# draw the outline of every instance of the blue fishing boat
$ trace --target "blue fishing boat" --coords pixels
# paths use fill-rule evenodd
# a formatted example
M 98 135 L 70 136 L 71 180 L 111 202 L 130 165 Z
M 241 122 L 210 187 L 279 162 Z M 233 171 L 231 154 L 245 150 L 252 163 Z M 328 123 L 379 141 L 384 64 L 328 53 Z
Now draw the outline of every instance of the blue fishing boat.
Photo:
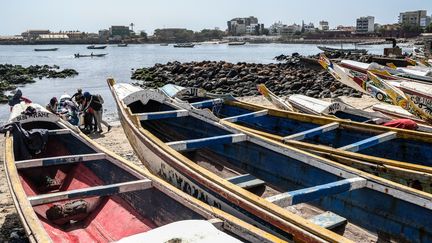
M 432 142 L 432 134 L 428 133 L 382 126 L 372 124 L 356 122 L 344 119 L 304 114 L 265 107 L 237 100 L 230 96 L 224 96 L 209 94 L 202 90 L 194 88 L 184 88 L 170 85 L 161 88 L 164 93 L 174 99 L 182 109 L 191 110 L 204 109 L 222 124 L 239 129 L 255 133 L 278 142 L 313 152 L 330 159 L 368 172 L 426 192 L 432 192 L 431 181 L 432 170 L 430 166 L 432 162 L 431 154 L 428 149 Z
M 176 242 L 180 241 L 195 242 L 197 238 L 204 241 L 231 242 L 285 242 L 280 239 L 200 201 L 188 195 L 145 170 L 118 156 L 94 142 L 75 128 L 37 104 L 17 104 L 13 109 L 6 134 L 4 166 L 13 201 L 30 242 Z M 23 147 L 23 130 L 32 134 L 28 139 L 34 142 L 27 149 Z M 46 144 L 38 143 L 39 134 L 46 138 Z M 35 153 L 36 144 L 40 144 L 39 151 Z
M 361 241 L 366 239 L 379 240 L 412 241 L 420 242 L 432 240 L 432 195 L 427 193 L 404 186 L 269 139 L 246 130 L 220 123 L 214 115 L 203 107 L 221 111 L 225 108 L 221 102 L 214 100 L 195 101 L 190 104 L 169 96 L 168 93 L 176 93 L 175 89 L 165 90 L 144 89 L 128 84 L 116 83 L 110 78 L 108 83 L 115 100 L 123 127 L 132 146 L 140 159 L 149 170 L 192 195 L 263 228 L 270 232 L 275 232 L 284 237 L 296 240 L 313 241 L 307 237 L 313 236 L 325 241 Z M 240 117 L 241 114 L 228 114 L 225 120 L 239 121 L 246 117 L 262 118 L 268 111 L 259 111 Z M 365 232 L 364 238 L 358 239 L 350 238 L 353 232 Z M 188 94 L 195 94 L 197 90 L 189 90 Z M 345 229 L 335 232 L 330 230 L 340 228 Z M 309 216 L 303 212 L 313 212 Z M 302 123 L 296 122 L 299 129 Z

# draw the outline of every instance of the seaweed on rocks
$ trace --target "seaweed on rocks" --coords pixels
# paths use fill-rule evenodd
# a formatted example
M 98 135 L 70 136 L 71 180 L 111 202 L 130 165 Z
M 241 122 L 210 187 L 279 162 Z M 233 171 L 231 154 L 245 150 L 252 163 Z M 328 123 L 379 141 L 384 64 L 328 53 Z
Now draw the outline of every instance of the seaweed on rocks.
M 36 79 L 49 78 L 63 78 L 72 77 L 78 75 L 77 71 L 73 69 L 66 69 L 60 70 L 60 67 L 56 65 L 52 66 L 46 65 L 33 65 L 28 67 L 24 67 L 20 65 L 0 64 L 0 103 L 5 103 L 8 101 L 8 97 L 3 92 L 10 90 L 14 90 L 18 85 L 22 85 L 36 82 L 35 78 Z
M 337 81 L 326 71 L 303 61 L 301 56 L 297 54 L 291 55 L 289 60 L 281 63 L 266 64 L 248 63 L 243 62 L 235 63 L 231 63 L 223 61 L 208 61 L 181 63 L 179 62 L 169 62 L 165 64 L 156 64 L 152 67 L 136 69 L 133 73 L 131 78 L 135 80 L 140 80 L 136 84 L 147 88 L 157 88 L 169 83 L 182 86 L 202 88 L 210 92 L 224 94 L 230 93 L 235 96 L 253 96 L 259 94 L 256 87 L 259 84 L 263 83 L 271 90 L 278 95 L 302 94 L 317 98 L 327 98 L 336 97 L 344 95 L 355 97 L 362 97 L 360 93 L 344 85 Z

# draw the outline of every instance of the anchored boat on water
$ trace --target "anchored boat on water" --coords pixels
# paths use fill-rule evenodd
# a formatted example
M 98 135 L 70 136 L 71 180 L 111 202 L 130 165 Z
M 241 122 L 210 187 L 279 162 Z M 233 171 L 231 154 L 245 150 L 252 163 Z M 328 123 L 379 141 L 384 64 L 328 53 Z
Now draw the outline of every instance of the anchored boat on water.
M 24 151 L 22 144 L 22 135 L 16 125 L 6 135 L 5 170 L 13 201 L 30 242 L 175 242 L 179 241 L 198 242 L 202 240 L 224 242 L 283 242 L 282 240 L 196 199 L 184 193 L 145 170 L 125 160 L 97 144 L 83 134 L 37 104 L 19 105 L 14 106 L 10 120 L 19 124 L 31 134 L 33 139 L 38 138 L 38 133 L 32 129 L 46 129 L 46 144 L 37 155 L 30 151 Z
M 279 236 L 301 241 L 311 241 L 315 239 L 330 241 L 347 241 L 351 232 L 361 232 L 372 238 L 415 241 L 429 240 L 432 235 L 430 218 L 432 203 L 430 194 L 415 190 L 329 160 L 265 138 L 248 130 L 218 122 L 208 110 L 202 110 L 197 108 L 208 108 L 221 111 L 226 110 L 222 103 L 211 100 L 194 101 L 190 104 L 173 99 L 166 94 L 176 93 L 177 88 L 165 90 L 147 90 L 127 84 L 117 84 L 110 78 L 109 86 L 115 99 L 122 125 L 131 144 L 141 161 L 154 173 L 187 192 L 207 202 L 263 228 L 271 232 L 277 232 Z M 234 106 L 231 113 L 227 114 L 226 123 L 240 121 L 247 117 L 256 122 L 274 111 L 245 112 L 243 116 L 234 110 L 239 106 Z M 340 235 L 325 228 L 337 227 L 345 224 L 345 231 Z M 302 215 L 302 206 L 305 211 L 313 211 L 312 215 Z M 196 94 L 197 89 L 190 89 L 187 94 Z M 300 122 L 296 122 L 298 129 L 302 127 Z M 255 191 L 255 195 L 245 190 Z M 268 115 L 267 119 L 274 119 Z
M 332 53 L 343 53 L 360 54 L 366 54 L 367 52 L 367 50 L 365 49 L 353 49 L 335 48 L 323 46 L 317 46 L 317 48 L 325 52 Z
M 86 47 L 88 48 L 86 49 L 105 49 L 107 46 L 106 45 L 100 46 L 91 45 Z
M 37 48 L 35 49 L 33 50 L 35 51 L 56 51 L 60 48 Z
M 95 54 L 91 53 L 90 55 L 82 54 L 81 54 L 77 53 L 79 54 L 74 54 L 75 59 L 76 58 L 89 57 L 103 57 L 107 55 L 106 53 L 104 54 Z

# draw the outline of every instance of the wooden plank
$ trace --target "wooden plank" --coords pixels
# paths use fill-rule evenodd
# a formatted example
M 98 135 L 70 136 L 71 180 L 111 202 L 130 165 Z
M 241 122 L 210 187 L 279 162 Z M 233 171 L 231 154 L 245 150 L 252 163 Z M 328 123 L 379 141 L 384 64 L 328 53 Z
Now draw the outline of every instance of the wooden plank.
M 221 119 L 221 120 L 230 122 L 234 122 L 247 120 L 253 118 L 264 116 L 268 114 L 268 110 L 260 110 L 262 111 L 253 112 L 240 115 L 236 116 L 229 117 Z
M 311 222 L 324 228 L 331 229 L 347 223 L 347 219 L 329 211 L 326 212 L 315 216 L 309 219 Z
M 260 186 L 265 185 L 265 182 L 257 178 L 252 175 L 248 174 L 243 174 L 245 175 L 241 175 L 229 178 L 227 180 L 236 185 L 245 189 L 253 188 L 256 187 Z
M 269 201 L 273 203 L 282 207 L 290 206 L 296 204 L 313 201 L 319 199 L 323 197 L 341 193 L 365 187 L 366 185 L 366 179 L 358 177 L 353 177 L 355 178 L 346 179 L 334 182 L 316 186 L 298 190 L 283 193 L 266 198 Z
M 71 130 L 69 129 L 56 129 L 54 130 L 48 130 L 48 134 L 51 135 L 55 135 L 70 134 L 71 132 Z
M 248 137 L 244 134 L 241 133 L 237 134 L 232 134 L 217 136 L 198 139 L 185 140 L 181 141 L 169 142 L 165 144 L 169 146 L 172 148 L 177 151 L 182 151 L 201 148 L 217 144 L 224 144 L 235 143 L 245 141 Z
M 35 196 L 27 197 L 32 206 L 56 202 L 59 201 L 77 198 L 82 198 L 96 196 L 107 196 L 122 193 L 133 191 L 142 190 L 148 189 L 152 187 L 152 181 L 148 179 L 119 183 L 108 185 L 98 186 L 87 188 L 73 190 L 54 193 L 44 194 Z
M 283 138 L 283 141 L 294 140 L 301 140 L 315 136 L 326 132 L 331 131 L 338 128 L 340 124 L 338 122 L 335 122 L 321 126 L 308 130 L 298 133 L 287 136 Z
M 189 104 L 196 108 L 205 108 L 212 107 L 214 105 L 218 104 L 222 104 L 224 102 L 223 99 L 220 98 L 208 100 L 193 103 Z
M 393 139 L 396 138 L 397 134 L 396 132 L 387 132 L 382 134 L 368 138 L 352 144 L 347 145 L 338 149 L 346 151 L 355 152 L 368 148 L 373 146 Z
M 190 115 L 188 114 L 190 113 L 186 110 L 173 110 L 171 111 L 152 112 L 144 113 L 137 113 L 133 115 L 136 115 L 141 121 L 150 120 L 155 120 L 169 118 L 182 117 Z
M 26 160 L 16 161 L 16 165 L 17 169 L 31 168 L 36 167 L 41 167 L 57 165 L 66 164 L 76 163 L 81 162 L 98 160 L 105 159 L 106 157 L 105 153 L 93 153 L 91 154 L 70 155 L 64 156 L 52 157 Z

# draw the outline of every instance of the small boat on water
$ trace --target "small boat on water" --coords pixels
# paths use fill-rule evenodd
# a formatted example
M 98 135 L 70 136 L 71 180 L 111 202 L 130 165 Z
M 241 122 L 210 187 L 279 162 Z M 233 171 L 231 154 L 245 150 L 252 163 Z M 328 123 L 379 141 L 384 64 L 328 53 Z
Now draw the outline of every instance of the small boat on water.
M 128 43 L 122 43 L 117 45 L 119 47 L 127 47 L 128 45 Z
M 91 53 L 90 55 L 85 55 L 81 54 L 77 53 L 79 54 L 74 54 L 75 59 L 76 58 L 89 57 L 103 57 L 107 55 L 106 53 L 104 54 L 95 54 Z
M 160 43 L 160 46 L 169 46 L 169 44 L 167 43 Z
M 88 48 L 86 49 L 105 49 L 107 46 L 106 45 L 100 46 L 91 45 L 86 47 Z
M 274 116 L 267 116 L 280 111 L 266 110 L 261 107 L 259 112 L 248 112 L 236 105 L 231 109 L 220 102 L 192 97 L 191 103 L 183 102 L 177 97 L 171 97 L 167 94 L 184 93 L 194 95 L 199 91 L 195 89 L 181 90 L 172 85 L 160 90 L 143 89 L 129 84 L 117 83 L 109 79 L 109 86 L 114 97 L 122 125 L 131 144 L 140 159 L 149 170 L 194 196 L 205 199 L 210 204 L 217 205 L 223 210 L 242 218 L 270 232 L 277 231 L 279 236 L 299 241 L 309 242 L 317 240 L 340 242 L 360 239 L 346 238 L 358 233 L 364 237 L 376 241 L 384 234 L 387 240 L 404 241 L 425 241 L 432 240 L 432 195 L 427 193 L 412 189 L 289 146 L 267 139 L 248 130 L 224 123 L 249 120 L 255 124 L 275 125 L 280 128 L 301 129 L 301 122 L 294 122 L 292 127 L 287 123 L 273 123 Z M 226 114 L 225 122 L 218 121 L 209 110 L 199 108 L 208 108 L 216 112 L 233 111 Z M 328 229 L 343 225 L 345 230 L 335 232 Z M 310 123 L 315 117 L 293 113 L 289 115 L 307 117 Z M 304 215 L 304 211 L 313 212 L 312 215 Z M 329 118 L 317 118 L 336 121 Z
M 140 167 L 122 158 L 94 142 L 75 128 L 64 122 L 58 117 L 36 104 L 18 104 L 12 110 L 10 122 L 16 122 L 6 134 L 4 167 L 13 202 L 30 242 L 196 242 L 284 242 L 284 241 L 188 195 Z M 32 134 L 29 139 L 40 144 L 39 151 L 24 149 L 22 129 Z M 42 135 L 45 146 L 38 138 Z M 44 129 L 40 133 L 34 129 Z
M 36 51 L 38 52 L 41 51 L 56 51 L 60 48 L 37 48 L 33 50 Z
M 173 47 L 176 48 L 192 48 L 196 45 L 192 43 L 176 43 L 178 44 L 174 44 Z
M 335 48 L 323 46 L 317 46 L 317 48 L 325 52 L 332 53 L 343 53 L 360 54 L 367 54 L 367 50 L 365 49 L 351 49 Z
M 228 42 L 228 45 L 231 46 L 239 46 L 244 45 L 247 43 L 245 42 Z

